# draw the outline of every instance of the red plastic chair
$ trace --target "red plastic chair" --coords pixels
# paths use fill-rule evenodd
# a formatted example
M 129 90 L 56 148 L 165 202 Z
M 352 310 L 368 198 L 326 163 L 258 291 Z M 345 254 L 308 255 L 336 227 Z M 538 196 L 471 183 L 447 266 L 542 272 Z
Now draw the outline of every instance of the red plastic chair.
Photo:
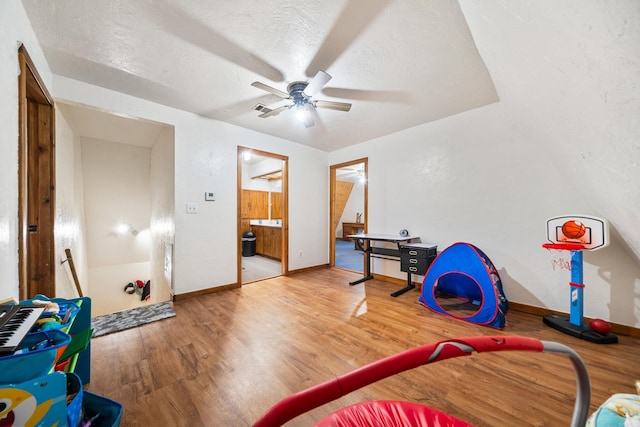
M 508 350 L 559 353 L 564 354 L 570 358 L 575 371 L 577 388 L 571 427 L 585 426 L 587 418 L 591 394 L 589 377 L 585 364 L 577 353 L 569 347 L 559 343 L 518 336 L 477 336 L 442 341 L 416 347 L 377 361 L 328 381 L 294 394 L 280 401 L 263 414 L 261 418 L 254 423 L 253 427 L 271 427 L 280 426 L 300 415 L 372 383 L 407 370 L 423 365 L 473 353 L 504 351 Z M 384 400 L 359 403 L 339 410 L 320 420 L 316 425 L 321 427 L 338 426 L 344 427 L 367 426 L 415 426 L 454 427 L 469 426 L 469 424 L 443 412 L 415 403 Z

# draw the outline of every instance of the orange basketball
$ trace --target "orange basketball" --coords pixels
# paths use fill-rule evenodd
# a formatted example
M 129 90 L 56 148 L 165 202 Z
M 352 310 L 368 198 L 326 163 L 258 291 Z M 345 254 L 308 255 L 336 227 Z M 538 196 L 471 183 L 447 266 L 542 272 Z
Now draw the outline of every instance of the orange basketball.
M 565 222 L 562 226 L 562 233 L 567 237 L 573 239 L 578 239 L 585 235 L 586 229 L 585 225 L 579 221 L 573 220 Z

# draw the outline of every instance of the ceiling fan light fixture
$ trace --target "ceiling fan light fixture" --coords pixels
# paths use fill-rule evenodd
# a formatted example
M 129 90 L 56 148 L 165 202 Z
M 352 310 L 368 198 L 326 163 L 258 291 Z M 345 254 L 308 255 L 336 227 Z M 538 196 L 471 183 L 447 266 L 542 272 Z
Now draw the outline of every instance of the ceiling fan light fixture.
M 341 111 L 349 111 L 352 104 L 332 101 L 325 101 L 312 99 L 313 95 L 317 92 L 331 79 L 330 75 L 323 71 L 319 71 L 310 82 L 300 81 L 295 81 L 290 83 L 287 87 L 287 93 L 279 90 L 260 82 L 253 82 L 252 86 L 266 91 L 293 102 L 292 104 L 282 106 L 272 109 L 261 104 L 255 105 L 254 110 L 260 111 L 259 117 L 265 118 L 274 116 L 287 109 L 291 109 L 295 106 L 296 118 L 308 128 L 314 126 L 314 122 L 311 116 L 310 109 L 323 108 Z
M 296 107 L 295 111 L 296 117 L 299 122 L 304 123 L 307 119 L 309 115 L 309 113 L 305 107 L 306 106 L 302 103 L 296 103 Z

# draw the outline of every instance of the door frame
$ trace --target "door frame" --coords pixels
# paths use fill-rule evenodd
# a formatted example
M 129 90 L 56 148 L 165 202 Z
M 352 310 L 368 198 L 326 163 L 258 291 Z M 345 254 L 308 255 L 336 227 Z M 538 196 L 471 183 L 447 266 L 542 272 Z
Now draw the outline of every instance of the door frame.
M 237 239 L 237 287 L 242 287 L 242 247 L 241 243 L 242 239 L 241 214 L 242 210 L 242 188 L 243 166 L 243 156 L 244 152 L 248 151 L 257 155 L 278 159 L 283 161 L 282 177 L 282 213 L 281 236 L 281 275 L 288 275 L 288 240 L 289 229 L 288 222 L 288 156 L 286 156 L 242 146 L 237 146 Z
M 363 187 L 364 194 L 363 221 L 365 225 L 364 232 L 367 233 L 368 221 L 368 157 L 358 159 L 333 165 L 330 165 L 330 219 L 329 223 L 330 231 L 330 256 L 329 263 L 330 267 L 335 267 L 335 261 L 336 227 L 336 221 L 340 219 L 336 217 L 335 207 L 336 195 L 336 190 L 337 170 L 346 167 L 362 163 L 364 164 L 364 175 L 365 181 Z
M 19 299 L 29 299 L 40 293 L 50 297 L 56 297 L 55 274 L 55 244 L 54 235 L 55 213 L 55 115 L 54 102 L 25 47 L 22 43 L 18 49 L 18 59 L 20 71 L 18 78 L 18 234 Z M 32 123 L 35 110 L 36 123 Z

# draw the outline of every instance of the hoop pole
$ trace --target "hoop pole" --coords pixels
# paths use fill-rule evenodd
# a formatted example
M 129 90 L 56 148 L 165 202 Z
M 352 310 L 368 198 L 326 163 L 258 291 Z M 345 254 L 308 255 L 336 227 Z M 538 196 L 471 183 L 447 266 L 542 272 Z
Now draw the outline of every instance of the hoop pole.
M 582 286 L 570 286 L 570 299 L 571 303 L 570 310 L 570 323 L 576 326 L 582 326 L 583 315 L 583 260 L 582 251 L 576 250 L 571 252 L 571 283 Z

